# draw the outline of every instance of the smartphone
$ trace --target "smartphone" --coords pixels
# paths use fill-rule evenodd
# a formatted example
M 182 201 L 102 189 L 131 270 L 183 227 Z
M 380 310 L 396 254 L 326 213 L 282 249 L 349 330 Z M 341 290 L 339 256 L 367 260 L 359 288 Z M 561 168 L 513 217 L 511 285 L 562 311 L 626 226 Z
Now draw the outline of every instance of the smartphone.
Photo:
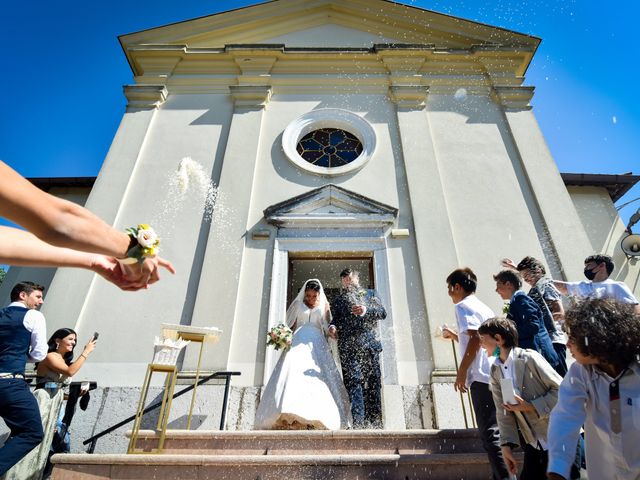
M 98 332 L 94 332 L 93 336 L 93 340 L 97 340 L 99 336 L 99 333 Z
M 515 393 L 512 378 L 501 378 L 501 388 L 503 400 L 504 403 L 513 405 L 517 405 L 518 403 L 515 398 Z

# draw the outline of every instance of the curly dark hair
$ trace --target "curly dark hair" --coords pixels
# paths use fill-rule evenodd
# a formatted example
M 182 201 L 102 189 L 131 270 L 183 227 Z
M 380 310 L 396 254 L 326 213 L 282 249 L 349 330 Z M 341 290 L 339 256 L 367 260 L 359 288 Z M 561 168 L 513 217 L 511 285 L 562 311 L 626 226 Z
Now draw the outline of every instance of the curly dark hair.
M 534 273 L 539 271 L 542 275 L 546 274 L 546 270 L 542 262 L 531 256 L 526 256 L 519 262 L 516 268 L 518 272 L 522 272 L 524 270 L 528 270 Z
M 565 314 L 565 328 L 571 341 L 582 354 L 592 356 L 603 362 L 620 367 L 625 367 L 640 358 L 640 315 L 634 313 L 634 304 L 624 303 L 611 299 L 596 299 L 588 298 L 573 305 Z
M 598 265 L 605 262 L 607 273 L 610 275 L 614 269 L 615 266 L 611 256 L 602 254 L 594 254 L 596 255 L 591 255 L 584 259 L 584 264 L 592 262 L 596 263 Z

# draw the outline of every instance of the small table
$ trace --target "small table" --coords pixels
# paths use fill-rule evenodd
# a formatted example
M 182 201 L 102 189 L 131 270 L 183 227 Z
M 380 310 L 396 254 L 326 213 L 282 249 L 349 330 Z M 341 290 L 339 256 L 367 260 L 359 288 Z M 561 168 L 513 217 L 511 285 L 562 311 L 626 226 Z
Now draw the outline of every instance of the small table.
M 146 400 L 152 375 L 156 372 L 166 373 L 165 387 L 161 404 L 159 417 L 156 429 L 160 432 L 158 448 L 150 453 L 161 453 L 165 441 L 168 420 L 176 383 L 178 370 L 175 364 L 171 365 L 152 363 L 148 366 L 141 393 L 140 400 L 136 414 L 127 453 L 143 453 L 135 448 L 144 412 Z M 187 421 L 187 430 L 190 430 L 193 410 L 195 403 L 196 393 L 199 381 L 203 348 L 205 343 L 217 341 L 222 331 L 215 327 L 200 327 L 170 324 L 162 324 L 162 335 L 167 338 L 178 339 L 200 344 L 194 386 Z
M 161 453 L 166 435 L 167 425 L 177 377 L 177 369 L 176 365 L 168 365 L 151 363 L 148 366 L 141 392 L 141 395 L 132 430 L 127 452 L 128 454 L 137 453 Z M 160 433 L 158 448 L 150 452 L 144 452 L 136 449 L 136 445 L 144 411 L 152 374 L 157 372 L 166 373 L 165 386 L 158 421 L 156 428 Z

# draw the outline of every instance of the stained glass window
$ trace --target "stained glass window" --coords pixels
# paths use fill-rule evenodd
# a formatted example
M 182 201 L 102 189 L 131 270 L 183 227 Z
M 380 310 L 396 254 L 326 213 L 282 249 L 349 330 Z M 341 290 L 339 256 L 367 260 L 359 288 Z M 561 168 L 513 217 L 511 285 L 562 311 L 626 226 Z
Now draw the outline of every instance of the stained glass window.
M 323 128 L 309 133 L 300 139 L 296 148 L 299 155 L 308 162 L 316 166 L 329 168 L 342 166 L 350 163 L 358 158 L 362 152 L 363 148 L 362 144 L 355 136 L 348 132 L 340 129 L 330 128 Z

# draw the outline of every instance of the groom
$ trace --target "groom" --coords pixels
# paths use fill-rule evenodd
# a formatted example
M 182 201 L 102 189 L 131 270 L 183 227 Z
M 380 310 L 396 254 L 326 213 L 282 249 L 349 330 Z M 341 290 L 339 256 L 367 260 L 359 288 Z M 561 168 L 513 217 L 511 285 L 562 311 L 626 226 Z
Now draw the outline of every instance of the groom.
M 379 358 L 382 346 L 376 334 L 378 320 L 386 318 L 386 310 L 377 297 L 368 295 L 367 291 L 360 287 L 358 272 L 348 268 L 340 273 L 343 289 L 332 305 L 333 319 L 328 331 L 332 338 L 337 339 L 344 383 L 350 397 L 354 428 L 382 428 L 381 387 L 381 374 Z

